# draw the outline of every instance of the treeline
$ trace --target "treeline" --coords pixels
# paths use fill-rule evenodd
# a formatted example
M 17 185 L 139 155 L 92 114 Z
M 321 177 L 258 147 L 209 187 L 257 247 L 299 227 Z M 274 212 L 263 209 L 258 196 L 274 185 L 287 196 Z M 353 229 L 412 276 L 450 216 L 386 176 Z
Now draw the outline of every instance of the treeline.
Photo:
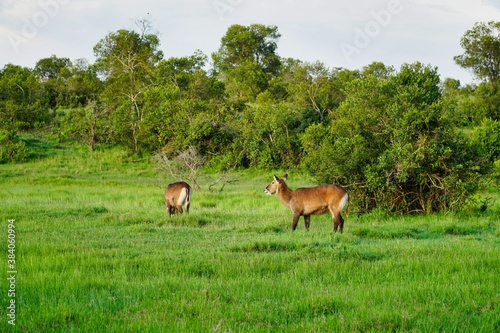
M 29 157 L 29 147 L 16 135 L 22 131 L 44 130 L 60 141 L 80 141 L 93 150 L 98 146 L 123 145 L 136 155 L 162 154 L 173 158 L 181 152 L 194 149 L 211 168 L 258 168 L 303 169 L 321 182 L 335 182 L 348 186 L 352 197 L 359 207 L 368 210 L 376 207 L 399 212 L 431 212 L 462 207 L 479 188 L 484 180 L 492 180 L 499 175 L 500 133 L 500 94 L 498 87 L 500 72 L 500 22 L 478 23 L 463 35 L 461 44 L 465 53 L 454 58 L 457 64 L 472 71 L 482 83 L 464 86 L 454 79 L 441 80 L 437 68 L 419 63 L 407 64 L 397 69 L 376 62 L 358 70 L 329 68 L 320 62 L 310 63 L 278 56 L 277 45 L 280 35 L 277 27 L 255 24 L 248 26 L 232 25 L 222 38 L 220 48 L 209 58 L 200 51 L 185 57 L 164 59 L 158 36 L 149 32 L 149 23 L 141 20 L 140 31 L 118 30 L 107 35 L 94 46 L 95 63 L 53 56 L 38 61 L 33 69 L 7 64 L 0 71 L 0 162 L 21 161 Z

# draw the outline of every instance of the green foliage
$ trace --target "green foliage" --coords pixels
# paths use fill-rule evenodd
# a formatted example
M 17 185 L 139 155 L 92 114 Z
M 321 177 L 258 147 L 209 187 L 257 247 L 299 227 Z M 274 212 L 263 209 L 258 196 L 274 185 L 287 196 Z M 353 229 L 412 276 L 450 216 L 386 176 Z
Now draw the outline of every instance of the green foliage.
M 473 136 L 479 148 L 480 155 L 492 162 L 500 158 L 500 122 L 498 121 L 485 118 L 482 123 L 479 127 L 475 128 Z
M 331 71 L 322 63 L 318 61 L 314 63 L 290 63 L 283 71 L 284 80 L 286 84 L 287 92 L 287 100 L 293 108 L 301 110 L 310 110 L 316 114 L 319 122 L 326 121 L 328 114 L 333 112 L 339 105 L 344 98 L 342 88 L 345 83 L 340 78 L 340 74 L 338 70 Z
M 24 161 L 28 158 L 29 154 L 29 150 L 24 141 L 21 140 L 13 134 L 8 132 L 4 130 L 0 130 L 0 164 L 4 163 L 13 162 L 20 162 Z
M 33 71 L 41 80 L 43 88 L 48 99 L 48 103 L 51 108 L 55 108 L 60 104 L 66 105 L 65 101 L 67 97 L 68 90 L 66 88 L 66 81 L 71 75 L 69 67 L 71 63 L 69 58 L 58 58 L 54 55 L 49 58 L 45 58 L 41 59 L 37 62 Z
M 98 78 L 95 66 L 88 64 L 87 60 L 83 59 L 77 59 L 72 64 L 70 69 L 71 71 L 71 75 L 66 82 L 66 88 L 69 93 L 66 101 L 59 102 L 58 107 L 84 107 L 92 101 L 97 101 L 100 94 L 103 88 L 103 82 Z
M 101 72 L 106 77 L 107 83 L 102 94 L 102 98 L 107 107 L 112 111 L 110 115 L 113 123 L 114 134 L 117 142 L 123 143 L 129 146 L 135 153 L 139 153 L 141 149 L 140 144 L 143 134 L 143 122 L 145 117 L 144 100 L 145 93 L 152 83 L 155 67 L 162 58 L 164 54 L 158 50 L 159 40 L 155 34 L 140 34 L 134 31 L 120 30 L 115 33 L 111 33 L 99 42 L 94 48 L 97 65 Z
M 484 82 L 476 86 L 468 86 L 461 89 L 445 89 L 444 94 L 444 99 L 447 105 L 447 117 L 454 118 L 457 125 L 466 127 L 473 126 L 478 126 L 486 118 L 496 120 L 500 120 L 500 90 L 496 90 L 492 84 Z
M 301 138 L 306 153 L 302 164 L 321 182 L 336 181 L 346 185 L 353 184 L 354 196 L 362 209 L 381 208 L 397 212 L 430 212 L 460 207 L 477 188 L 476 181 L 482 170 L 482 163 L 474 149 L 453 127 L 453 123 L 444 118 L 439 85 L 439 78 L 435 69 L 418 64 L 403 65 L 399 72 L 386 78 L 371 76 L 351 82 L 346 88 L 346 99 L 339 108 L 332 121 L 330 129 L 315 126 Z
M 225 149 L 232 138 L 232 135 L 224 121 L 226 116 L 222 111 L 220 107 L 224 89 L 220 82 L 209 76 L 204 69 L 206 57 L 198 51 L 193 56 L 180 58 L 172 58 L 160 61 L 156 68 L 155 79 L 158 85 L 148 88 L 145 92 L 144 119 L 141 128 L 143 132 L 140 140 L 151 150 L 161 150 L 171 153 L 185 149 L 189 146 L 196 145 L 203 154 L 208 155 L 219 153 Z
M 50 121 L 51 115 L 48 108 L 46 96 L 43 93 L 42 85 L 32 70 L 18 66 L 7 64 L 0 72 L 0 129 L 4 129 L 15 132 L 22 130 L 33 129 L 38 125 Z
M 270 93 L 266 92 L 259 95 L 256 101 L 248 106 L 245 111 L 244 118 L 239 122 L 240 130 L 240 152 L 250 161 L 250 165 L 256 167 L 292 167 L 297 163 L 298 149 L 298 143 L 297 130 L 300 126 L 300 115 L 292 109 L 288 107 L 287 103 L 274 100 Z
M 102 84 L 97 75 L 95 68 L 83 59 L 78 59 L 73 63 L 67 58 L 59 58 L 54 55 L 49 58 L 43 58 L 36 63 L 33 73 L 39 78 L 43 92 L 49 107 L 53 109 L 62 108 L 73 108 L 86 106 L 89 100 L 95 100 L 102 88 Z
M 82 107 L 64 112 L 64 116 L 61 117 L 61 124 L 60 124 L 62 131 L 60 138 L 63 139 L 71 139 L 85 144 L 91 148 L 91 150 L 95 150 L 98 142 L 106 142 L 107 131 L 106 130 L 106 123 L 108 114 L 104 108 L 95 101 L 89 101 L 85 108 Z
M 214 61 L 214 68 L 218 75 L 225 84 L 230 95 L 235 97 L 236 104 L 253 100 L 257 95 L 267 89 L 269 81 L 279 74 L 281 63 L 280 59 L 276 53 L 277 45 L 277 41 L 281 35 L 279 34 L 277 26 L 267 26 L 260 24 L 253 24 L 249 26 L 235 25 L 230 26 L 221 40 L 221 45 L 218 52 L 211 54 Z
M 480 79 L 486 79 L 491 83 L 497 84 L 500 77 L 500 22 L 491 21 L 487 23 L 483 22 L 476 23 L 472 29 L 466 31 L 461 40 L 461 45 L 465 52 L 461 55 L 454 58 L 457 64 L 465 68 L 470 68 L 475 75 Z
M 10 133 L 10 139 L 2 143 L 2 161 L 24 160 L 28 153 L 23 145 L 30 142 L 15 139 L 17 131 L 41 129 L 64 142 L 77 141 L 86 145 L 93 151 L 114 145 L 125 146 L 136 156 L 148 156 L 160 152 L 170 159 L 192 147 L 200 154 L 212 170 L 228 170 L 236 167 L 266 169 L 303 169 L 322 183 L 337 182 L 348 188 L 353 204 L 362 210 L 381 209 L 403 213 L 454 210 L 462 207 L 481 187 L 498 178 L 498 125 L 500 110 L 500 90 L 497 83 L 498 22 L 479 23 L 465 33 L 462 42 L 465 54 L 454 59 L 463 67 L 472 69 L 478 77 L 488 81 L 462 87 L 456 79 L 440 81 L 436 68 L 418 63 L 403 65 L 398 71 L 377 61 L 358 70 L 330 68 L 320 61 L 312 62 L 281 58 L 277 52 L 279 36 L 278 27 L 259 24 L 230 26 L 222 38 L 220 48 L 211 55 L 212 65 L 201 51 L 194 51 L 193 55 L 163 59 L 159 36 L 150 33 L 150 21 L 138 21 L 140 31 L 120 30 L 108 34 L 95 45 L 96 63 L 90 64 L 84 59 L 72 60 L 53 56 L 39 60 L 33 70 L 8 64 L 0 72 L 0 129 Z
M 486 165 L 490 168 L 491 172 L 489 179 L 498 187 L 500 183 L 500 122 L 497 120 L 493 120 L 485 118 L 481 124 L 473 129 L 472 136 L 473 142 L 474 142 L 480 156 L 490 162 Z
M 194 146 L 198 147 L 200 153 L 204 156 L 214 156 L 226 152 L 233 141 L 235 137 L 234 131 L 227 127 L 225 124 L 218 122 L 205 113 L 200 113 L 192 122 L 186 134 L 187 134 L 186 143 L 190 146 Z

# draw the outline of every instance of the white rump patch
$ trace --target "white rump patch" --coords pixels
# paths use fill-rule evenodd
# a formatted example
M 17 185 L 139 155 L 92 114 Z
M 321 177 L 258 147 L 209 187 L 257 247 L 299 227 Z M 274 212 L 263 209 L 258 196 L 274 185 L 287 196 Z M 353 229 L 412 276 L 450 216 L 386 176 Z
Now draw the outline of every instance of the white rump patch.
M 188 190 L 187 188 L 182 188 L 180 193 L 179 196 L 177 204 L 179 205 L 183 205 L 186 201 L 186 197 L 187 199 L 189 195 Z
M 340 202 L 339 209 L 341 211 L 343 210 L 347 203 L 348 199 L 348 195 L 349 194 L 345 193 Z

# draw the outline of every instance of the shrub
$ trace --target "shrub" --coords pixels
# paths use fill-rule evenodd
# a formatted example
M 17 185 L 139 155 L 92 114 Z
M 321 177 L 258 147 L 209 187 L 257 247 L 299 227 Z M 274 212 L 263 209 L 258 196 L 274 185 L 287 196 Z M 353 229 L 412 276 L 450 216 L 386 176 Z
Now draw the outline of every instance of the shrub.
M 5 131 L 1 131 L 0 134 L 0 163 L 16 162 L 20 162 L 26 160 L 29 155 L 29 150 L 25 142 L 19 139 L 12 134 Z
M 302 138 L 305 154 L 302 165 L 321 182 L 336 182 L 349 186 L 349 191 L 356 204 L 367 210 L 377 207 L 400 213 L 421 212 L 427 213 L 461 207 L 478 188 L 477 177 L 485 170 L 483 160 L 471 142 L 462 135 L 446 117 L 440 95 L 439 80 L 436 69 L 418 63 L 411 65 L 403 65 L 399 73 L 387 78 L 369 77 L 352 81 L 346 88 L 346 99 L 339 108 L 329 128 L 311 127 Z

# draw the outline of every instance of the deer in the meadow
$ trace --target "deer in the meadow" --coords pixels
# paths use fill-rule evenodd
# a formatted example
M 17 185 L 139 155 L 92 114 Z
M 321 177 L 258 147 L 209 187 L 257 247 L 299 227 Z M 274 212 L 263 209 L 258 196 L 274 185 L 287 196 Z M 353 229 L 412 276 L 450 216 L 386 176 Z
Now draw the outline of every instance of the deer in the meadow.
M 183 214 L 183 205 L 187 213 L 189 213 L 190 201 L 191 201 L 192 189 L 187 183 L 183 182 L 176 182 L 168 185 L 164 195 L 166 209 L 167 209 L 171 217 L 176 213 Z
M 309 231 L 310 223 L 310 215 L 320 215 L 331 212 L 335 233 L 339 228 L 341 233 L 343 232 L 344 222 L 341 213 L 343 209 L 347 206 L 349 197 L 346 191 L 340 186 L 334 184 L 291 190 L 285 182 L 288 176 L 286 173 L 283 177 L 279 178 L 275 175 L 273 181 L 265 188 L 264 192 L 269 195 L 276 194 L 282 203 L 292 211 L 293 215 L 292 230 L 296 229 L 300 216 L 304 216 L 305 226 Z M 348 209 L 346 209 L 346 217 L 348 214 Z

